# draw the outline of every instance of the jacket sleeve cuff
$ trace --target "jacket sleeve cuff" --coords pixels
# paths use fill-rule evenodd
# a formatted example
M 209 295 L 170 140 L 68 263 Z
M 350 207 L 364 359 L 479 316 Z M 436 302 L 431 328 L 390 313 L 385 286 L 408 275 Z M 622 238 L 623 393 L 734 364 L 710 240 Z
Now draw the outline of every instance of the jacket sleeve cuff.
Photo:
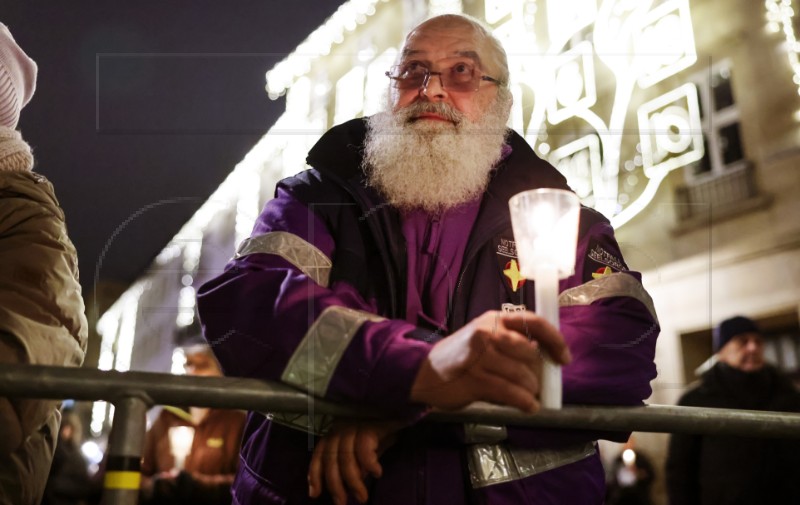
M 424 405 L 410 402 L 410 392 L 422 362 L 428 355 L 433 344 L 413 338 L 417 330 L 398 335 L 387 343 L 380 357 L 375 363 L 369 375 L 366 379 L 367 383 L 365 397 L 368 403 L 382 409 L 405 416 L 416 417 L 428 408 Z

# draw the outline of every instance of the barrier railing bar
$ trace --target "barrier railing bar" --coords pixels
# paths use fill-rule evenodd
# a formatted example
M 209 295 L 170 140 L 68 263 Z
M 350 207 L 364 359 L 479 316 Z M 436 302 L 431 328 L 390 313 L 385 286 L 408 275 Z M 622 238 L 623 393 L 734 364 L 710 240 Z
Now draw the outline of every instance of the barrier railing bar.
M 191 377 L 159 373 L 102 371 L 92 369 L 15 365 L 2 365 L 0 369 L 0 396 L 11 396 L 58 399 L 66 398 L 89 401 L 104 400 L 112 402 L 132 396 L 144 397 L 152 404 L 177 405 L 250 410 L 268 412 L 307 413 L 312 400 L 315 415 L 326 414 L 338 417 L 377 418 L 384 416 L 381 412 L 309 398 L 306 394 L 281 384 L 251 379 L 220 377 Z M 535 414 L 526 414 L 515 409 L 485 404 L 475 404 L 455 412 L 433 412 L 426 418 L 431 421 L 501 424 L 547 428 L 706 434 L 780 438 L 800 438 L 800 413 L 791 413 L 654 405 L 641 407 L 585 406 L 567 406 L 560 410 L 543 410 Z

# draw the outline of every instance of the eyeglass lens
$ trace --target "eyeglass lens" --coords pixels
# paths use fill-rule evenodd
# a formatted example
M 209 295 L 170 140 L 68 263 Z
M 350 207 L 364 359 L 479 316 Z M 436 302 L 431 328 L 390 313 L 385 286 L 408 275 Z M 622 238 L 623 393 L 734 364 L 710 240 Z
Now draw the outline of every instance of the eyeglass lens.
M 464 63 L 459 63 L 440 72 L 431 72 L 425 65 L 413 64 L 395 66 L 388 74 L 393 80 L 395 87 L 402 89 L 418 88 L 426 84 L 435 76 L 440 78 L 443 88 L 455 91 L 468 91 L 477 89 L 480 77 L 473 67 Z

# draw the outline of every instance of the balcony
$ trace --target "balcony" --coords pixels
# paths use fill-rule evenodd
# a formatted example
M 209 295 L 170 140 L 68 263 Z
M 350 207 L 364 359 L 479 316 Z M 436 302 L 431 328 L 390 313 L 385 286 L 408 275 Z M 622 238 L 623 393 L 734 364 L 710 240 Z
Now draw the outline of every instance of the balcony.
M 677 225 L 674 232 L 679 234 L 766 207 L 772 202 L 770 197 L 760 194 L 755 179 L 754 167 L 748 163 L 743 163 L 722 174 L 676 188 L 675 195 Z

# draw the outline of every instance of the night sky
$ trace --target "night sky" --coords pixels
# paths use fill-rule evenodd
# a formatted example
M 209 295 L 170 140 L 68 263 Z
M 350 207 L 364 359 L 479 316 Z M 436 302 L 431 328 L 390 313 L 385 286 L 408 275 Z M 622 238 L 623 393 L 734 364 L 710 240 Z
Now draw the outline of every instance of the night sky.
M 17 41 L 39 66 L 37 92 L 22 113 L 19 128 L 34 150 L 35 170 L 49 178 L 66 213 L 70 235 L 78 250 L 84 295 L 89 297 L 98 281 L 107 280 L 128 284 L 142 274 L 159 252 L 282 113 L 284 100 L 270 101 L 264 89 L 266 72 L 289 53 L 338 8 L 342 1 L 316 0 L 149 0 L 132 2 L 89 0 L 0 0 L 0 20 L 8 26 Z

